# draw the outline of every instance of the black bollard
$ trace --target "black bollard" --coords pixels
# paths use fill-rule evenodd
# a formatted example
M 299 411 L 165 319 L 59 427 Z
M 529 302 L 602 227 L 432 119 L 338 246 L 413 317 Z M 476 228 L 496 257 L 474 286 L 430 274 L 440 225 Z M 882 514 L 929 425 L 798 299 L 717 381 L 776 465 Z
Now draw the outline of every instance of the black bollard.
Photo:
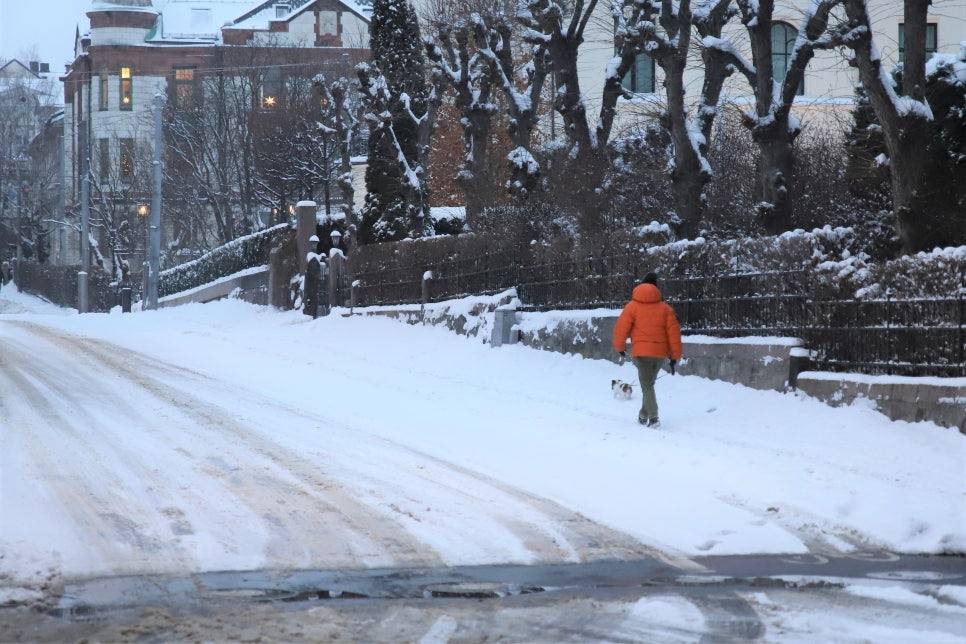
M 120 293 L 120 302 L 123 313 L 130 313 L 132 308 L 132 289 L 129 285 L 121 288 Z

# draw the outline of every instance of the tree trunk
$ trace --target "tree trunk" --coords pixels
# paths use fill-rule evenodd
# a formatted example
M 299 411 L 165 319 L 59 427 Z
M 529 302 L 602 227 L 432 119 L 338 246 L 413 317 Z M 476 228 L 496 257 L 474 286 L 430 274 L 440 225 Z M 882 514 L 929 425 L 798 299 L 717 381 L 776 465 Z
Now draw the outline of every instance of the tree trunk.
M 793 137 L 788 127 L 787 118 L 777 120 L 767 128 L 758 128 L 754 133 L 760 152 L 757 193 L 759 197 L 758 215 L 767 234 L 778 234 L 790 230 L 792 211 L 788 191 L 789 178 L 794 176 L 794 154 Z
M 865 0 L 848 0 L 845 6 L 852 27 L 863 26 L 867 29 L 850 42 L 861 81 L 879 120 L 889 157 L 889 167 L 897 232 L 902 244 L 902 252 L 911 253 L 928 248 L 936 234 L 942 216 L 956 217 L 954 202 L 949 212 L 941 204 L 943 195 L 938 194 L 940 204 L 927 204 L 921 191 L 924 183 L 928 136 L 934 133 L 933 123 L 911 108 L 901 112 L 894 101 L 895 92 L 883 82 L 883 70 L 878 56 L 874 55 L 869 16 Z M 903 86 L 915 100 L 923 100 L 925 79 L 925 42 L 926 0 L 905 0 L 905 58 Z M 955 191 L 948 190 L 946 196 L 954 200 Z M 915 41 L 916 51 L 911 50 Z

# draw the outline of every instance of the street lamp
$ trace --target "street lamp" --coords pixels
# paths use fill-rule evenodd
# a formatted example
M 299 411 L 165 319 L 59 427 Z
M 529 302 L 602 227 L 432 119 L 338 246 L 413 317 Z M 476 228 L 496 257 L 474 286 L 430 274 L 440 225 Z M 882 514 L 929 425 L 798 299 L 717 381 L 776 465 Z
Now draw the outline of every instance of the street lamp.
M 150 212 L 150 207 L 146 204 L 139 204 L 137 208 L 137 214 L 139 218 L 143 220 L 143 219 L 147 218 Z
M 332 243 L 332 248 L 338 248 L 341 240 L 342 235 L 341 232 L 334 228 L 330 234 L 330 238 Z

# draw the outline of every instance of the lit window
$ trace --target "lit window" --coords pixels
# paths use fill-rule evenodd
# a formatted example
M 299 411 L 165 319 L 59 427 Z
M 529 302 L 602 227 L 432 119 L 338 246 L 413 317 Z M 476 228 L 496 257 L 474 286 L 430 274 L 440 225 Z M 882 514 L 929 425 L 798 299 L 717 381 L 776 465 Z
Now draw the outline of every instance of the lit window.
M 281 70 L 277 68 L 273 68 L 268 70 L 262 83 L 261 94 L 261 105 L 263 109 L 272 109 L 279 106 L 282 88 Z
M 774 81 L 779 84 L 783 83 L 788 72 L 798 35 L 797 29 L 785 23 L 777 22 L 772 25 L 771 35 L 772 39 L 772 55 L 773 77 Z M 804 82 L 802 82 L 795 93 L 799 95 L 804 94 Z
M 927 60 L 933 54 L 938 51 L 937 41 L 938 27 L 937 23 L 927 23 L 925 50 L 927 54 Z M 905 49 L 904 36 L 904 24 L 899 24 L 898 29 L 899 61 L 904 62 Z
M 194 105 L 196 97 L 195 80 L 195 70 L 192 68 L 176 68 L 174 74 L 174 90 L 176 105 L 179 107 L 190 107 Z
M 120 71 L 120 110 L 131 110 L 133 106 L 132 84 L 133 82 L 131 67 L 122 67 Z

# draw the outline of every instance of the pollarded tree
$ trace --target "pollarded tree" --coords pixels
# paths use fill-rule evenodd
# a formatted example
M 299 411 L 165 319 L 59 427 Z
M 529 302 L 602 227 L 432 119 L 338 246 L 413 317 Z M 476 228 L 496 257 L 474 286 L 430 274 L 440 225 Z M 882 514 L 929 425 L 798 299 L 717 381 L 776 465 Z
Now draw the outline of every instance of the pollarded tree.
M 505 95 L 508 120 L 508 130 L 512 148 L 507 156 L 510 173 L 508 188 L 519 201 L 527 201 L 540 184 L 541 172 L 540 165 L 533 153 L 533 135 L 539 121 L 539 102 L 550 67 L 547 43 L 540 41 L 527 43 L 523 52 L 527 59 L 515 54 L 513 28 L 503 13 L 475 14 L 470 17 L 478 53 L 487 61 L 491 80 Z
M 322 98 L 324 118 L 321 125 L 332 130 L 338 143 L 338 164 L 339 172 L 337 181 L 343 200 L 347 231 L 354 236 L 358 228 L 358 213 L 355 206 L 355 197 L 351 161 L 354 142 L 361 137 L 366 107 L 348 79 L 341 77 L 327 85 L 324 77 L 318 77 L 317 81 Z
M 388 114 L 378 111 L 370 102 L 367 116 L 374 127 L 370 130 L 368 162 L 365 179 L 367 191 L 360 233 L 362 243 L 422 236 L 430 232 L 431 220 L 429 216 L 425 184 L 416 189 L 412 184 L 418 166 L 408 168 L 415 174 L 408 175 L 401 158 L 412 162 L 419 158 L 419 121 L 427 116 L 431 90 L 427 83 L 423 44 L 415 11 L 408 0 L 374 0 L 370 31 L 370 45 L 374 67 L 367 66 L 362 73 L 369 79 L 382 78 L 377 87 L 363 81 L 362 94 L 369 100 L 376 100 L 388 110 Z M 412 201 L 414 188 L 420 197 L 417 203 Z
M 966 108 L 966 64 L 962 51 L 959 56 L 936 55 L 927 64 L 926 41 L 928 0 L 904 0 L 904 60 L 899 83 L 885 70 L 873 38 L 868 7 L 865 0 L 844 0 L 847 22 L 842 28 L 844 44 L 852 50 L 860 79 L 873 109 L 885 143 L 886 155 L 881 161 L 889 167 L 897 232 L 905 252 L 924 250 L 936 245 L 963 243 L 966 232 L 966 192 L 963 169 L 966 159 L 966 148 L 963 141 L 963 115 Z
M 705 187 L 712 177 L 711 167 L 706 158 L 710 138 L 724 81 L 734 71 L 734 66 L 715 53 L 721 49 L 734 49 L 730 42 L 721 38 L 723 27 L 735 13 L 731 0 L 695 0 L 693 7 L 690 0 L 658 3 L 640 3 L 633 0 L 622 0 L 611 5 L 616 27 L 617 52 L 613 65 L 616 73 L 608 73 L 604 109 L 613 111 L 622 89 L 620 81 L 629 70 L 637 51 L 643 47 L 663 71 L 666 103 L 661 122 L 670 141 L 669 158 L 671 169 L 671 185 L 679 222 L 678 232 L 684 235 L 698 234 L 706 202 Z M 688 64 L 693 29 L 702 37 L 703 79 L 701 92 L 693 114 L 688 109 L 684 74 Z M 630 46 L 623 46 L 626 40 L 631 40 Z
M 437 25 L 435 38 L 426 38 L 426 52 L 436 75 L 441 78 L 453 89 L 455 96 L 455 107 L 459 111 L 463 134 L 464 158 L 457 177 L 466 198 L 467 223 L 472 226 L 484 205 L 479 197 L 486 192 L 475 188 L 480 184 L 485 186 L 490 184 L 488 155 L 491 123 L 497 105 L 491 100 L 492 79 L 486 59 L 479 51 L 472 51 L 472 26 L 463 22 L 455 27 L 444 24 Z
M 755 110 L 744 115 L 744 120 L 760 150 L 761 158 L 758 174 L 759 215 L 766 232 L 779 233 L 789 229 L 793 210 L 789 190 L 794 181 L 794 143 L 801 130 L 799 121 L 790 111 L 803 82 L 805 72 L 816 51 L 834 48 L 842 44 L 843 33 L 838 29 L 829 29 L 830 13 L 844 0 L 813 0 L 805 11 L 784 77 L 776 78 L 773 53 L 774 0 L 736 0 L 750 40 L 752 56 L 750 63 L 740 56 L 729 42 L 716 38 L 704 37 L 703 42 L 709 53 L 729 63 L 747 78 L 755 96 Z

